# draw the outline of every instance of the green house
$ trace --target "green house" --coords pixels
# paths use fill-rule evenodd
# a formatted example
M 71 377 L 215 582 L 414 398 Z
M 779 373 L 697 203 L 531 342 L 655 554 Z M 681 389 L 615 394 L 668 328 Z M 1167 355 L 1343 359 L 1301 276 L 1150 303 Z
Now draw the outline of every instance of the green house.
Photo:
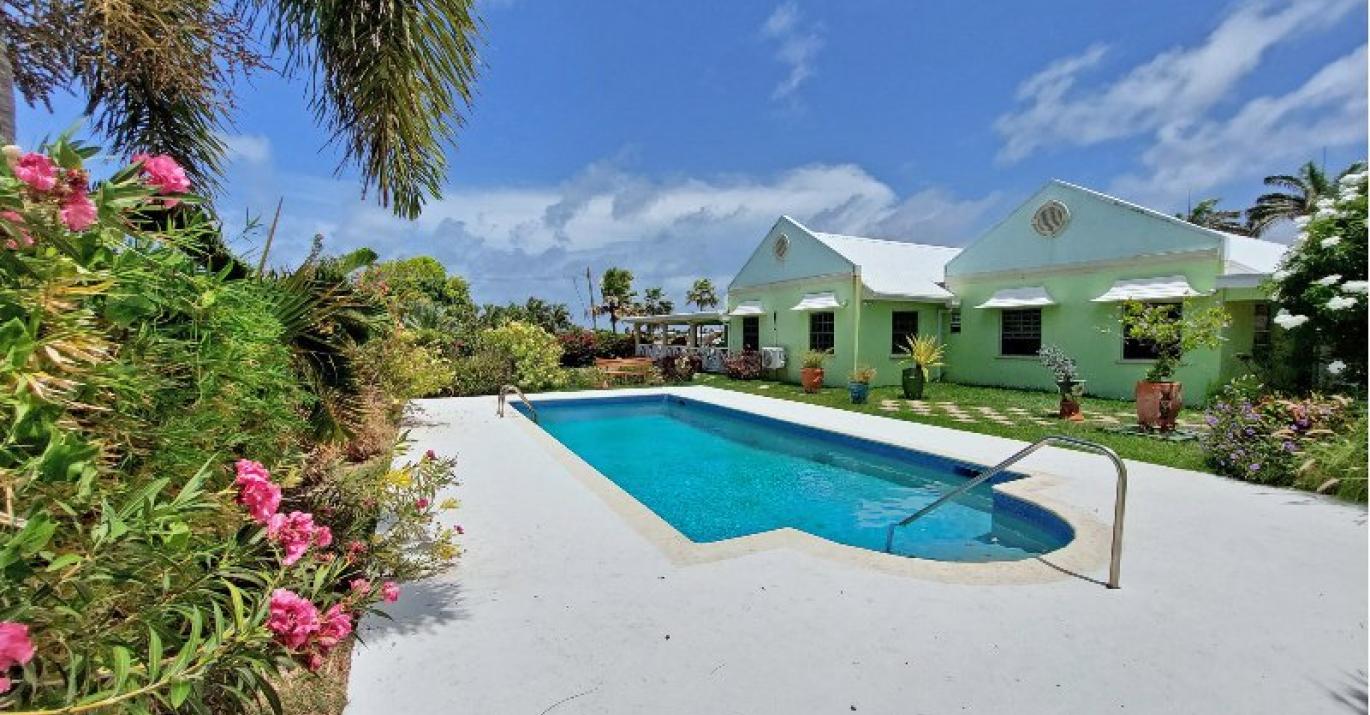
M 772 375 L 797 382 L 802 354 L 809 349 L 831 350 L 824 382 L 840 386 L 858 364 L 875 367 L 877 385 L 898 384 L 904 338 L 912 334 L 935 335 L 948 346 L 943 378 L 965 383 L 1050 389 L 1054 383 L 1035 355 L 1042 345 L 1056 344 L 1077 360 L 1091 394 L 1128 398 L 1151 362 L 1151 346 L 1122 334 L 1119 303 L 1128 299 L 1198 307 L 1221 303 L 1233 318 L 1221 348 L 1187 354 L 1176 376 L 1195 397 L 1242 369 L 1242 363 L 1269 339 L 1270 307 L 1259 286 L 1277 266 L 1286 245 L 1210 230 L 1125 201 L 1060 181 L 1052 181 L 963 249 L 817 232 L 786 216 L 778 220 L 729 285 L 727 304 L 729 350 L 782 348 L 786 364 Z

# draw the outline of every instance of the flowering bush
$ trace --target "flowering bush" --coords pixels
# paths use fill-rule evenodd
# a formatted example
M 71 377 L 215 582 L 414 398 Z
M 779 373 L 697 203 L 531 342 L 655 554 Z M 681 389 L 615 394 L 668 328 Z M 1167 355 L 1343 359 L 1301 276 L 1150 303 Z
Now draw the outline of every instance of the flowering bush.
M 307 413 L 319 403 L 316 389 L 293 367 L 282 322 L 269 309 L 286 303 L 267 280 L 235 280 L 199 264 L 191 248 L 217 237 L 173 159 L 143 156 L 92 189 L 81 163 L 96 150 L 62 139 L 40 153 L 6 148 L 0 168 L 0 235 L 0 410 L 11 417 L 0 431 L 0 710 L 76 712 L 239 711 L 273 698 L 268 678 L 292 662 L 316 668 L 374 603 L 398 596 L 392 580 L 406 577 L 403 560 L 371 557 L 374 550 L 402 550 L 417 540 L 452 543 L 411 500 L 450 483 L 451 462 L 432 457 L 399 470 L 413 485 L 352 514 L 331 510 L 302 485 Z M 250 457 L 263 454 L 277 458 L 277 476 Z M 391 526 L 373 541 L 371 531 L 382 521 Z
M 1330 398 L 1315 396 L 1303 399 L 1290 399 L 1262 394 L 1263 387 L 1252 380 L 1242 379 L 1229 384 L 1210 402 L 1204 418 L 1209 428 L 1203 439 L 1207 464 L 1220 473 L 1247 481 L 1284 486 L 1293 485 L 1306 450 L 1313 444 L 1335 436 L 1351 418 L 1351 401 L 1338 395 Z
M 596 355 L 596 341 L 595 334 L 587 330 L 575 329 L 558 334 L 557 338 L 562 348 L 561 366 L 570 368 L 587 367 L 593 366 Z
M 562 348 L 557 339 L 545 330 L 537 326 L 517 321 L 511 321 L 499 327 L 481 332 L 479 340 L 483 348 L 506 359 L 512 367 L 515 381 L 525 390 L 538 390 L 564 385 L 565 377 L 560 367 Z
M 1319 364 L 1322 373 L 1318 382 L 1328 385 L 1347 382 L 1364 385 L 1366 374 L 1367 312 L 1367 241 L 1366 237 L 1367 173 L 1363 167 L 1340 178 L 1338 195 L 1320 199 L 1313 214 L 1295 219 L 1301 231 L 1272 278 L 1272 292 L 1278 307 L 1274 322 L 1292 334 L 1296 346 L 1303 349 L 1304 354 L 1292 357 L 1296 362 Z
M 696 373 L 702 370 L 703 362 L 699 356 L 682 354 L 677 356 L 664 356 L 654 360 L 654 366 L 659 372 L 663 381 L 668 382 L 690 382 Z
M 750 380 L 759 378 L 762 371 L 762 364 L 760 352 L 755 351 L 741 351 L 743 352 L 730 353 L 725 359 L 724 367 L 726 375 L 733 379 Z

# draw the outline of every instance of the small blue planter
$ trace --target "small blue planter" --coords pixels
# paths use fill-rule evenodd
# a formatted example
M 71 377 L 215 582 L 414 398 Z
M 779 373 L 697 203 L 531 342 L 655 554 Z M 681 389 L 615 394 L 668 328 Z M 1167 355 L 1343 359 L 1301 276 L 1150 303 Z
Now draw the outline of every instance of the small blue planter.
M 867 404 L 870 386 L 866 383 L 849 382 L 849 393 L 852 404 Z

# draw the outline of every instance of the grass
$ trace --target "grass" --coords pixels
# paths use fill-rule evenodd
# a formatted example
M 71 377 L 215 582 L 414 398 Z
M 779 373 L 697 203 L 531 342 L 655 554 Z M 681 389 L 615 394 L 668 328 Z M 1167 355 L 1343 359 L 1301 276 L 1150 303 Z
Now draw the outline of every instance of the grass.
M 894 412 L 880 410 L 880 402 L 887 399 L 903 400 L 901 387 L 872 387 L 867 405 L 851 405 L 847 389 L 843 387 L 826 387 L 816 394 L 805 394 L 798 385 L 766 380 L 739 381 L 720 375 L 696 375 L 695 383 L 729 390 L 871 414 L 891 418 L 1010 438 L 1030 442 L 1051 434 L 1061 434 L 1090 440 L 1112 448 L 1123 458 L 1186 469 L 1208 471 L 1198 441 L 1177 442 L 1163 441 L 1149 437 L 1109 432 L 1097 425 L 1055 419 L 1059 399 L 1056 393 L 937 382 L 929 384 L 923 398 L 929 401 L 952 401 L 973 415 L 975 406 L 992 407 L 1002 413 L 1008 408 L 1015 407 L 1027 410 L 1034 415 L 1051 418 L 1051 424 L 1046 426 L 1029 423 L 1007 426 L 981 420 L 971 423 L 961 423 L 938 411 L 926 416 L 914 414 L 906 409 Z M 1081 402 L 1084 413 L 1111 414 L 1134 410 L 1134 402 L 1085 396 Z

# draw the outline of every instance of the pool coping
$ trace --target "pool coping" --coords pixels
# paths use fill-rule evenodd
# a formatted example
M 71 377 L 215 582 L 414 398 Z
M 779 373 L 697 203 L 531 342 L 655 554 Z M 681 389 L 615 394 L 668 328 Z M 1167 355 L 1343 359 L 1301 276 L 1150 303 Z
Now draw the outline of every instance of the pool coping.
M 1107 563 L 1110 544 L 1110 528 L 1090 514 L 1044 493 L 1061 484 L 1061 477 L 1036 469 L 1016 469 L 1020 479 L 991 484 L 993 490 L 1048 511 L 1065 522 L 1074 532 L 1074 538 L 1061 548 L 1036 557 L 1013 561 L 952 562 L 889 554 L 840 543 L 791 527 L 704 543 L 694 542 L 516 409 L 506 412 L 567 471 L 675 565 L 703 564 L 778 549 L 789 549 L 857 567 L 932 581 L 980 585 L 1041 583 L 1075 577 L 1098 581 L 1091 575 Z M 574 401 L 626 396 L 674 396 L 727 409 L 739 409 L 729 402 L 754 402 L 758 415 L 900 449 L 911 449 L 970 464 L 980 464 L 982 460 L 936 445 L 886 439 L 857 430 L 859 420 L 818 420 L 816 415 L 852 416 L 852 413 L 822 406 L 791 402 L 760 396 L 695 386 L 578 392 L 552 392 L 529 395 L 531 401 Z M 806 408 L 788 412 L 813 413 L 813 419 L 803 414 L 775 414 L 776 404 Z M 976 434 L 952 430 L 959 434 L 980 437 Z

